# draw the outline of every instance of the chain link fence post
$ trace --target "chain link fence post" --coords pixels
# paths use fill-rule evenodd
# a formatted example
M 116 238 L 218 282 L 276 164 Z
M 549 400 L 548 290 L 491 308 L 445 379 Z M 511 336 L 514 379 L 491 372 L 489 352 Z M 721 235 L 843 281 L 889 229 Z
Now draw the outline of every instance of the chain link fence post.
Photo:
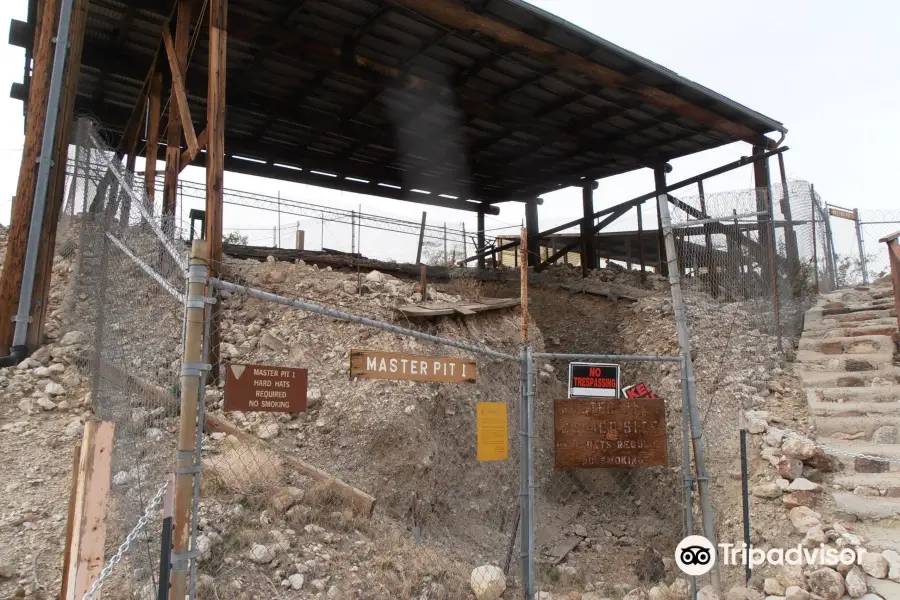
M 691 436 L 694 452 L 704 531 L 705 536 L 714 547 L 718 547 L 710 501 L 709 482 L 706 474 L 705 455 L 699 411 L 697 405 L 696 392 L 692 364 L 690 339 L 687 324 L 678 268 L 677 254 L 668 203 L 667 194 L 662 194 L 656 198 L 662 226 L 668 265 L 669 279 L 678 340 L 683 359 L 684 385 L 688 408 L 690 412 Z M 719 569 L 717 564 L 710 573 L 712 584 L 717 590 L 721 589 Z
M 522 585 L 525 599 L 530 600 L 534 595 L 535 566 L 534 547 L 534 491 L 533 468 L 533 415 L 532 402 L 534 395 L 533 365 L 532 346 L 526 343 L 521 350 L 522 390 L 520 413 L 520 503 L 521 534 L 520 545 L 521 557 Z

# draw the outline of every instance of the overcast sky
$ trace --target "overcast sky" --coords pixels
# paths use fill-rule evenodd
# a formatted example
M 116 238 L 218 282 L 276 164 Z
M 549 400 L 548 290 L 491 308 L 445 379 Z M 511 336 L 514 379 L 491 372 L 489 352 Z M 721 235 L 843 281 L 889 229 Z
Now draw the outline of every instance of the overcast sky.
M 585 0 L 534 0 L 534 4 L 783 123 L 790 130 L 784 143 L 792 148 L 785 156 L 789 177 L 811 181 L 827 202 L 862 209 L 900 209 L 894 184 L 900 134 L 896 108 L 900 93 L 897 60 L 900 55 L 900 5 L 887 0 L 852 3 L 833 0 L 759 0 L 753 3 L 692 0 L 646 0 L 639 2 L 597 2 Z M 379 199 L 226 173 L 225 186 L 347 208 L 363 205 L 363 211 L 418 220 L 424 207 L 430 223 L 444 223 L 457 227 L 464 219 L 468 231 L 475 228 L 474 214 Z M 23 123 L 22 104 L 7 97 L 10 84 L 22 81 L 24 50 L 3 44 L 0 48 L 0 122 L 5 135 L 0 143 L 0 223 L 8 224 L 21 153 Z M 653 173 L 646 169 L 602 181 L 594 203 L 598 209 L 651 190 Z M 749 145 L 737 144 L 674 161 L 669 181 L 676 181 L 749 154 Z M 539 214 L 542 229 L 580 216 L 580 191 L 572 188 L 547 196 Z M 225 229 L 272 228 L 277 218 L 272 214 L 225 206 Z M 706 193 L 747 188 L 753 184 L 750 166 L 706 182 Z M 488 221 L 488 227 L 519 223 L 523 216 L 522 204 L 501 204 L 501 215 Z M 0 1 L 0 23 L 26 18 L 26 0 Z M 203 172 L 191 167 L 184 174 L 188 180 L 203 181 Z M 253 233 L 259 244 L 271 243 L 271 232 Z M 696 188 L 687 188 L 683 196 L 696 194 Z M 655 223 L 655 216 L 647 212 L 648 223 Z M 777 178 L 777 163 L 772 163 L 773 175 Z M 633 222 L 624 221 L 621 228 L 633 226 Z

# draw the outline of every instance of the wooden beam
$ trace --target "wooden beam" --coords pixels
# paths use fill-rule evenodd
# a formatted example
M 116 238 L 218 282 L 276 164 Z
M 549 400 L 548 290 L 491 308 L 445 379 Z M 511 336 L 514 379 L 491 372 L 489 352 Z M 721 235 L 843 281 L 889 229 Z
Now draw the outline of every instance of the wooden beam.
M 754 144 L 767 143 L 767 139 L 760 133 L 686 100 L 640 81 L 628 75 L 573 53 L 492 18 L 474 13 L 462 5 L 445 0 L 380 0 L 378 1 L 404 7 L 412 12 L 459 31 L 492 39 L 505 47 L 560 70 L 569 72 L 585 78 L 594 83 L 625 91 L 648 103 L 671 111 L 707 127 Z
M 68 600 L 75 600 L 84 596 L 98 576 L 105 563 L 106 515 L 109 502 L 111 457 L 112 453 L 115 423 L 88 421 L 85 426 L 78 471 L 72 475 L 78 478 L 75 503 L 70 561 L 66 569 L 69 574 L 68 588 L 64 597 Z
M 157 72 L 152 79 L 148 113 L 148 132 L 147 147 L 145 155 L 145 189 L 150 204 L 148 208 L 151 215 L 153 210 L 156 188 L 157 163 L 159 146 L 159 133 L 161 116 L 162 74 Z
M 664 276 L 668 276 L 668 265 L 661 216 L 659 209 L 658 202 L 656 206 L 658 230 L 659 261 L 657 267 L 657 272 Z M 654 168 L 654 180 L 657 197 L 662 194 L 666 193 L 665 190 L 667 186 L 665 169 L 661 168 Z
M 171 229 L 177 201 L 178 185 L 178 176 L 180 172 L 182 126 L 180 112 L 176 104 L 174 85 L 169 98 L 165 174 L 163 188 L 163 210 L 165 229 Z M 192 2 L 178 2 L 175 24 L 175 44 L 178 72 L 183 74 L 186 68 L 189 48 L 190 34 L 190 24 L 192 16 Z
M 69 31 L 69 53 L 66 60 L 53 153 L 54 165 L 51 170 L 45 214 L 42 223 L 33 291 L 32 319 L 26 338 L 26 346 L 30 352 L 43 344 L 46 323 L 50 308 L 49 299 L 58 224 L 62 210 L 65 191 L 66 168 L 71 135 L 77 84 L 80 72 L 81 58 L 87 14 L 88 0 L 74 0 Z
M 179 110 L 183 130 L 190 155 L 194 158 L 198 151 L 198 144 L 191 117 L 184 81 L 184 71 L 180 66 L 174 43 L 168 28 L 164 28 L 162 33 L 171 74 L 172 88 Z
M 181 153 L 179 161 L 179 173 L 192 163 L 196 156 L 192 156 L 190 150 L 186 150 Z M 197 138 L 198 148 L 198 155 L 201 150 L 205 150 L 208 144 L 208 139 L 209 133 L 208 128 L 204 128 Z
M 16 314 L 25 261 L 25 252 L 32 214 L 39 157 L 48 101 L 49 84 L 52 69 L 53 39 L 56 34 L 59 0 L 44 0 L 34 43 L 34 62 L 28 100 L 28 108 L 25 121 L 25 137 L 16 193 L 11 212 L 11 220 L 3 268 L 0 274 L 0 355 L 9 355 L 11 338 L 14 327 L 12 317 Z

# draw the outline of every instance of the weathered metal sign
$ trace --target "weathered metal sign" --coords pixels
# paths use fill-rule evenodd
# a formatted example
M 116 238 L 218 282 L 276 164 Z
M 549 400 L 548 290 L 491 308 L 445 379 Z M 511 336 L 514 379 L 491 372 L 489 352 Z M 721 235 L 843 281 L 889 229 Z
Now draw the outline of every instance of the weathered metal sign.
M 651 390 L 649 385 L 645 383 L 641 383 L 629 386 L 622 389 L 622 395 L 626 398 L 657 398 L 656 394 Z
M 225 370 L 224 411 L 250 411 L 300 413 L 307 411 L 307 403 L 308 373 L 306 369 L 266 365 L 250 365 L 228 364 Z
M 828 211 L 829 215 L 853 221 L 856 221 L 856 216 L 855 211 L 850 210 L 832 206 L 828 205 Z
M 475 360 L 447 357 L 410 355 L 388 352 L 361 350 L 351 350 L 350 376 L 369 379 L 383 379 L 451 383 L 475 383 L 477 371 Z
M 602 364 L 573 362 L 569 364 L 569 398 L 584 397 L 596 398 L 601 397 L 615 398 L 619 397 L 620 381 L 620 366 L 615 364 Z
M 501 461 L 508 460 L 508 437 L 507 404 L 500 402 L 478 402 L 477 407 L 477 458 L 478 462 Z
M 555 427 L 555 464 L 557 468 L 628 468 L 666 466 L 667 458 L 665 407 L 664 400 L 659 398 L 617 399 L 578 399 L 556 400 L 554 413 Z

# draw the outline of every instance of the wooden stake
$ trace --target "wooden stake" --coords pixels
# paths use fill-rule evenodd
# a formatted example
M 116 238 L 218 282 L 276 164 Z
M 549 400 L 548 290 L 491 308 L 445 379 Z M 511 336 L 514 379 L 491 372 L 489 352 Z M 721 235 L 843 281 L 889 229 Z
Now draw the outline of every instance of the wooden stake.
M 152 215 L 156 189 L 157 164 L 159 141 L 159 130 L 161 115 L 162 73 L 156 72 L 153 77 L 151 84 L 149 103 L 147 151 L 145 155 L 146 159 L 145 174 L 145 188 L 149 203 L 148 210 Z
M 81 456 L 82 444 L 80 440 L 75 447 L 72 467 L 71 471 L 70 492 L 68 506 L 65 544 L 64 549 L 64 559 L 60 598 L 65 599 L 65 595 L 68 588 L 71 575 L 71 560 L 73 533 L 75 529 L 74 521 L 76 505 L 76 498 L 79 480 L 78 475 Z
M 188 552 L 194 480 L 196 474 L 189 471 L 194 462 L 194 453 L 197 440 L 197 423 L 200 377 L 182 375 L 181 380 L 181 393 L 178 452 L 182 457 L 177 460 L 175 499 L 175 508 L 173 520 L 173 555 Z M 205 318 L 205 307 L 185 308 L 185 340 L 181 364 L 199 364 L 202 359 L 203 333 Z M 187 565 L 183 563 L 179 566 L 177 555 L 175 556 L 171 579 L 172 585 L 172 598 L 182 599 L 185 595 L 187 571 Z M 202 240 L 193 240 L 191 252 L 191 266 L 203 266 L 207 264 L 206 242 Z M 206 285 L 202 281 L 189 283 L 188 294 L 197 297 L 206 297 Z
M 0 355 L 9 355 L 14 322 L 10 319 L 16 314 L 23 273 L 27 241 L 31 220 L 39 158 L 48 100 L 49 84 L 52 68 L 53 39 L 56 34 L 57 19 L 59 11 L 59 0 L 45 0 L 41 6 L 41 17 L 35 32 L 33 66 L 28 98 L 24 144 L 15 199 L 11 213 L 11 223 L 3 268 L 0 274 Z
M 420 278 L 421 300 L 423 304 L 427 301 L 427 266 L 424 264 L 420 264 Z
M 521 228 L 521 241 L 519 247 L 521 253 L 520 268 L 520 286 L 521 308 L 521 330 L 522 342 L 526 343 L 528 339 L 528 297 L 527 293 L 528 285 L 528 269 L 527 258 L 528 254 L 527 241 L 527 228 Z

